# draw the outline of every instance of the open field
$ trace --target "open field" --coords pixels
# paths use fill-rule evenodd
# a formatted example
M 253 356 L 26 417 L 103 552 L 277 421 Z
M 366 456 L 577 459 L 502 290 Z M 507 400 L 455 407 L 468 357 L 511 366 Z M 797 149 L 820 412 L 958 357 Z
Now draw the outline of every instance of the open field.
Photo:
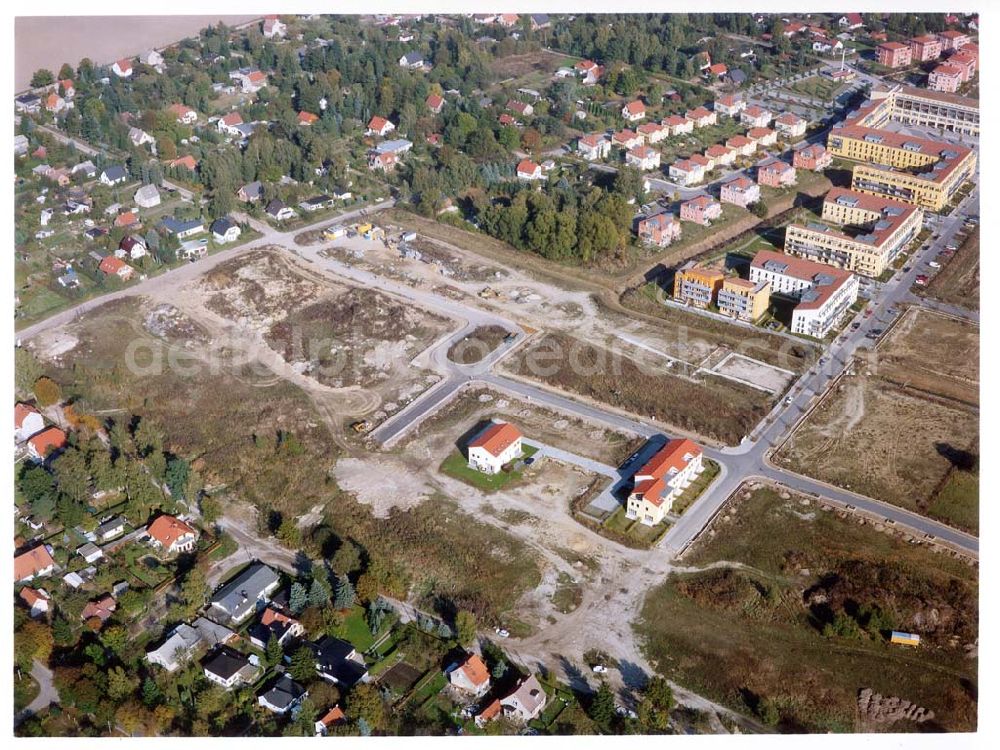
M 674 575 L 649 594 L 635 629 L 645 640 L 645 650 L 659 671 L 704 695 L 787 731 L 970 731 L 976 728 L 976 670 L 978 623 L 976 569 L 925 546 L 909 544 L 890 531 L 858 523 L 834 511 L 822 511 L 814 501 L 764 488 L 743 488 L 690 553 L 689 564 L 703 570 Z M 875 713 L 858 711 L 859 692 L 868 689 L 887 697 L 898 697 L 934 713 L 922 723 L 906 719 L 881 721 Z M 886 631 L 893 628 L 922 634 L 919 651 L 887 644 Z
M 732 381 L 707 377 L 700 380 L 673 374 L 672 361 L 638 349 L 624 353 L 619 345 L 612 348 L 577 339 L 564 334 L 548 333 L 504 362 L 504 366 L 516 375 L 538 381 L 550 386 L 586 397 L 636 415 L 649 416 L 681 430 L 723 442 L 738 443 L 768 411 L 771 399 L 760 391 Z M 718 403 L 727 403 L 724 411 L 717 408 Z M 682 364 L 675 369 L 681 371 L 685 369 Z
M 481 326 L 467 336 L 453 344 L 449 349 L 447 355 L 450 360 L 462 364 L 473 364 L 479 362 L 500 346 L 509 333 L 503 326 Z
M 926 287 L 918 290 L 918 294 L 978 311 L 980 303 L 980 233 L 977 227 L 968 236 L 951 259 L 947 261 Z
M 978 494 L 962 491 L 936 503 L 935 494 L 952 471 L 968 471 L 977 463 L 979 424 L 978 399 L 978 329 L 968 324 L 925 311 L 910 311 L 875 353 L 884 355 L 886 362 L 868 363 L 860 359 L 854 363 L 855 375 L 846 375 L 774 456 L 776 462 L 794 470 L 933 517 L 973 532 L 978 531 Z M 921 345 L 921 339 L 939 341 L 940 346 Z

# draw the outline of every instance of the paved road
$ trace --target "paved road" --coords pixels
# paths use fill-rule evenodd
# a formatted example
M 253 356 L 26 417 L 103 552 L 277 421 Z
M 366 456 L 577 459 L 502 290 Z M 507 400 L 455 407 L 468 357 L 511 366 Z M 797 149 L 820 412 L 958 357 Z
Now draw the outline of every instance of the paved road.
M 52 704 L 58 704 L 60 699 L 59 694 L 53 683 L 53 672 L 45 665 L 35 658 L 32 665 L 31 675 L 39 685 L 39 693 L 31 703 L 15 716 L 14 723 L 16 727 L 29 717 L 39 713 Z

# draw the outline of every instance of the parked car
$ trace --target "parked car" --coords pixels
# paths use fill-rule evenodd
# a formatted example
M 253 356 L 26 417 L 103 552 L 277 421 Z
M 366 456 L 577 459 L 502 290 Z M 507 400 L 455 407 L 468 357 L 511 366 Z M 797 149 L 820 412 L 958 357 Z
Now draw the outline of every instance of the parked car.
M 507 630 L 499 627 L 495 628 L 495 633 L 501 638 L 508 638 L 510 634 Z
M 608 668 L 604 665 L 599 664 L 592 667 L 592 671 L 599 674 L 608 673 Z

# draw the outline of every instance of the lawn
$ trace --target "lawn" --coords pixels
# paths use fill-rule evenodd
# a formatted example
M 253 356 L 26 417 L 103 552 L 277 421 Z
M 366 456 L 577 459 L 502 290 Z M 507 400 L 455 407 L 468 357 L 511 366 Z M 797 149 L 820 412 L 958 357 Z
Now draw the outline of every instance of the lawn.
M 467 457 L 460 451 L 450 454 L 440 466 L 441 472 L 467 483 L 485 492 L 494 492 L 510 485 L 520 480 L 523 476 L 523 469 L 502 470 L 496 474 L 487 474 L 469 467 Z M 538 451 L 537 447 L 524 444 L 522 459 L 533 456 Z
M 673 502 L 672 512 L 678 515 L 682 514 L 704 492 L 720 473 L 720 465 L 711 459 L 703 459 L 703 471 L 681 495 Z
M 372 634 L 367 622 L 365 608 L 356 605 L 349 612 L 342 622 L 334 631 L 335 636 L 349 642 L 361 653 L 367 652 L 371 647 L 379 635 L 383 634 L 387 628 L 392 626 L 391 618 L 386 617 L 379 633 L 375 635 Z
M 976 729 L 976 650 L 966 650 L 978 637 L 978 588 L 976 568 L 868 525 L 861 526 L 835 512 L 821 510 L 814 501 L 760 487 L 754 491 L 744 486 L 692 549 L 686 563 L 699 568 L 721 561 L 741 565 L 672 576 L 648 596 L 636 627 L 657 670 L 698 693 L 744 712 L 766 716 L 765 705 L 776 708 L 780 728 L 787 731 L 966 731 Z M 921 724 L 905 721 L 888 724 L 866 722 L 858 714 L 857 693 L 866 687 L 934 711 L 934 720 Z M 920 651 L 907 651 L 887 644 L 886 630 L 894 628 L 922 634 Z M 865 612 L 881 613 L 876 625 Z
M 624 507 L 620 506 L 603 522 L 603 527 L 612 532 L 617 540 L 634 547 L 647 548 L 654 546 L 662 537 L 670 527 L 669 523 L 665 521 L 653 526 L 644 525 L 639 519 L 628 519 Z M 617 538 L 618 535 L 622 535 L 624 539 Z
M 979 534 L 979 471 L 965 471 L 956 469 L 952 471 L 941 488 L 929 503 L 928 515 L 955 526 L 968 529 L 975 534 Z

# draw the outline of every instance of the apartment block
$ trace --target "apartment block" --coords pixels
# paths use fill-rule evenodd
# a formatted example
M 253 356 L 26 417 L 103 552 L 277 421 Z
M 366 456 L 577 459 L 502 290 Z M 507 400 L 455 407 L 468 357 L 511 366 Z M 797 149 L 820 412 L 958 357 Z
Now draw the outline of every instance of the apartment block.
M 956 92 L 963 82 L 963 70 L 955 65 L 947 64 L 938 65 L 929 75 L 928 82 L 928 89 L 941 92 L 952 93 Z
M 909 43 L 911 51 L 911 57 L 914 62 L 920 63 L 938 59 L 941 56 L 943 49 L 941 40 L 935 35 L 931 34 L 927 34 L 910 39 Z
M 859 287 L 857 277 L 845 270 L 767 250 L 757 252 L 751 264 L 750 281 L 755 283 L 766 282 L 771 283 L 772 293 L 784 295 L 799 300 L 792 312 L 791 327 L 792 332 L 823 339 L 832 330 L 857 299 Z
M 786 229 L 784 248 L 786 253 L 851 271 L 869 277 L 879 277 L 918 234 L 923 224 L 923 210 L 897 201 L 835 187 L 825 197 L 820 221 L 789 225 Z
M 722 210 L 720 203 L 707 195 L 699 195 L 689 200 L 682 202 L 680 208 L 680 220 L 685 221 L 690 221 L 707 227 L 711 221 L 720 217 Z
M 722 286 L 717 295 L 717 305 L 720 313 L 743 321 L 754 322 L 760 319 L 767 311 L 770 299 L 771 286 L 769 281 L 753 281 L 736 277 L 728 277 L 724 281 Z
M 660 247 L 667 247 L 675 240 L 680 238 L 682 233 L 680 221 L 671 213 L 664 212 L 639 219 L 636 226 L 637 236 L 643 244 Z
M 978 136 L 980 127 L 979 100 L 943 92 L 938 92 L 922 88 L 895 84 L 874 86 L 871 91 L 871 99 L 846 119 L 844 124 L 873 128 L 880 128 L 890 121 L 903 124 L 941 129 L 962 134 Z
M 760 186 L 745 176 L 739 176 L 723 184 L 720 190 L 720 202 L 733 204 L 746 208 L 750 205 L 760 200 Z
M 694 261 L 690 261 L 681 268 L 675 272 L 674 280 L 673 297 L 677 301 L 703 309 L 715 304 L 718 292 L 722 287 L 725 277 L 721 270 L 697 265 Z
M 796 149 L 793 153 L 793 166 L 797 169 L 804 169 L 812 171 L 821 171 L 829 167 L 832 162 L 832 156 L 821 144 L 810 144 L 802 148 Z
M 877 59 L 879 64 L 891 68 L 898 68 L 910 65 L 912 61 L 912 52 L 910 46 L 897 42 L 884 42 L 876 48 Z
M 788 163 L 775 158 L 771 158 L 760 163 L 757 167 L 757 180 L 758 184 L 776 188 L 780 188 L 794 185 L 796 180 L 796 175 L 795 168 Z

